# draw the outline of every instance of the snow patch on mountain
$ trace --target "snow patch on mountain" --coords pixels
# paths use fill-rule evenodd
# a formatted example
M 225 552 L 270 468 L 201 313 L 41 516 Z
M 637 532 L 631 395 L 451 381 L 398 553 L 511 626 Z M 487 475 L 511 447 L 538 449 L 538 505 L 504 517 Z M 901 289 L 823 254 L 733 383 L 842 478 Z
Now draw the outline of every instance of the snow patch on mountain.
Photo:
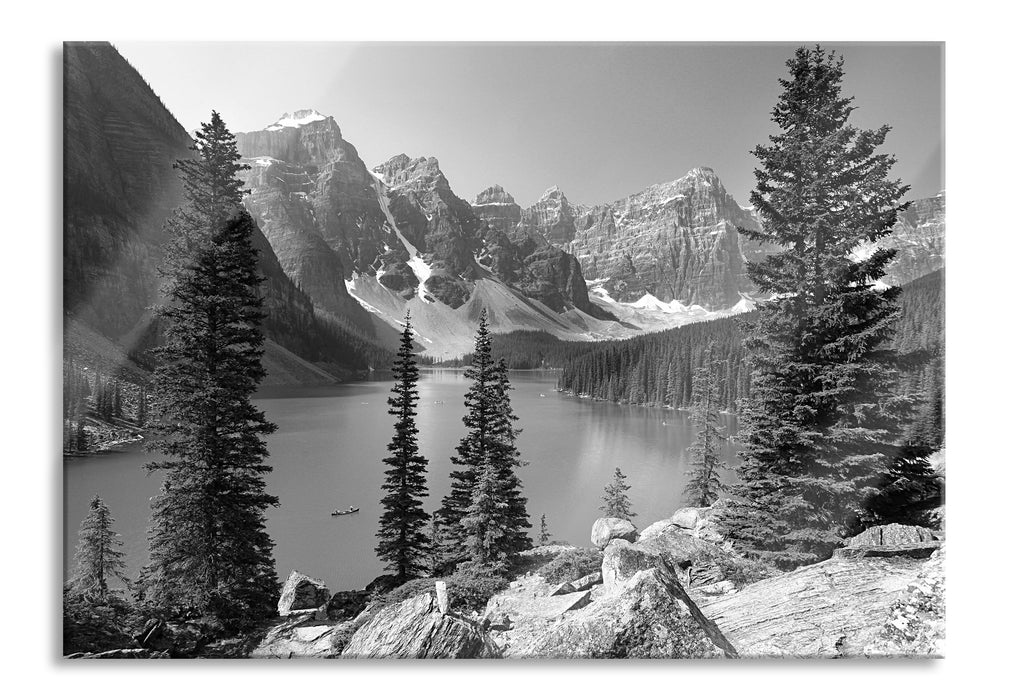
M 740 296 L 740 300 L 730 308 L 730 313 L 735 314 L 746 313 L 756 309 L 756 302 L 750 297 L 741 293 Z
M 313 109 L 304 109 L 302 110 L 297 110 L 292 113 L 284 113 L 281 118 L 269 126 L 265 127 L 264 131 L 278 131 L 287 128 L 297 128 L 316 121 L 325 120 L 327 117 Z
M 389 200 L 384 181 L 378 174 L 372 171 L 373 183 L 373 188 L 377 195 L 380 207 L 390 228 L 397 236 L 401 243 L 407 251 L 410 258 L 407 263 L 418 280 L 416 295 L 422 300 L 428 303 L 433 303 L 436 299 L 426 290 L 426 282 L 431 275 L 432 270 L 429 264 L 423 260 L 416 247 L 409 242 L 399 229 L 389 208 Z

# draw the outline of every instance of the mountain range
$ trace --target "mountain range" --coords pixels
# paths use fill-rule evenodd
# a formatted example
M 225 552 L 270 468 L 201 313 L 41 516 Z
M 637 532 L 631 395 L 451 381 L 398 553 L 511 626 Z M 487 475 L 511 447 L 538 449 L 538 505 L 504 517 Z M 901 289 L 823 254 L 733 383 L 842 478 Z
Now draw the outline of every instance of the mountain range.
M 350 297 L 371 313 L 376 337 L 388 337 L 388 328 L 398 328 L 409 312 L 426 353 L 443 360 L 468 352 L 478 314 L 486 309 L 493 331 L 544 330 L 564 340 L 593 340 L 625 337 L 751 309 L 744 263 L 760 253 L 737 232 L 741 228 L 759 228 L 759 221 L 733 201 L 710 168 L 696 168 L 683 177 L 611 204 L 592 207 L 571 205 L 560 190 L 551 187 L 538 202 L 523 210 L 499 184 L 488 188 L 469 203 L 456 195 L 436 158 L 397 155 L 369 170 L 333 118 L 307 108 L 289 113 L 259 131 L 236 134 L 239 148 L 249 166 L 247 206 L 273 247 L 286 273 L 312 297 L 318 314 L 345 316 Z
M 322 381 L 384 363 L 408 312 L 413 320 L 419 351 L 436 359 L 453 359 L 471 350 L 473 332 L 481 311 L 486 311 L 493 331 L 542 330 L 567 341 L 622 338 L 753 309 L 752 287 L 745 273 L 746 262 L 765 254 L 739 231 L 761 226 L 752 211 L 737 204 L 710 168 L 696 167 L 681 177 L 611 203 L 588 206 L 573 203 L 555 186 L 525 209 L 499 184 L 487 188 L 469 202 L 456 195 L 436 158 L 398 155 L 369 168 L 332 117 L 304 108 L 287 114 L 260 130 L 236 134 L 239 151 L 247 164 L 245 205 L 258 223 L 257 239 L 269 315 L 267 366 L 274 381 Z M 110 45 L 86 43 L 65 47 L 64 306 L 69 329 L 79 325 L 139 353 L 155 341 L 158 327 L 149 307 L 158 301 L 157 266 L 165 236 L 160 225 L 183 198 L 172 162 L 190 155 L 192 141 L 142 77 Z M 940 195 L 911 205 L 890 239 L 901 251 L 888 282 L 897 284 L 943 266 L 944 198 Z

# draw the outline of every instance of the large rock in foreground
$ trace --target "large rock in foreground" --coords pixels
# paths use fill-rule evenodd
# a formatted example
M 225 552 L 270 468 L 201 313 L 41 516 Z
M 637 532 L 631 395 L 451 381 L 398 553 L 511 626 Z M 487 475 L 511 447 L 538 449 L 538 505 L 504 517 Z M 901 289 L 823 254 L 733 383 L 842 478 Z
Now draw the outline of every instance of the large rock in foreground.
M 895 557 L 911 557 L 923 559 L 930 557 L 942 544 L 929 529 L 919 526 L 899 524 L 889 524 L 871 527 L 850 539 L 847 547 L 837 549 L 834 553 L 834 558 Z
M 278 603 L 278 613 L 282 616 L 288 615 L 309 610 L 315 610 L 329 603 L 329 591 L 324 582 L 293 570 L 284 585 Z
M 252 658 L 335 658 L 339 654 L 348 634 L 352 631 L 353 622 L 315 621 L 314 615 L 292 615 L 279 624 L 269 629 L 254 649 L 248 654 Z
M 675 570 L 688 587 L 712 584 L 723 580 L 727 576 L 722 564 L 732 558 L 731 552 L 726 551 L 725 545 L 719 545 L 697 536 L 696 531 L 681 528 L 670 519 L 655 523 L 644 530 L 640 539 L 635 543 L 635 547 L 662 558 L 675 565 Z
M 658 566 L 662 563 L 661 556 L 623 540 L 614 540 L 605 548 L 602 566 L 602 580 L 605 588 L 609 591 L 629 580 L 638 572 Z
M 924 527 L 898 524 L 894 523 L 880 526 L 873 526 L 853 537 L 848 541 L 848 546 L 867 546 L 880 545 L 887 546 L 913 544 L 935 541 L 935 537 L 931 531 Z
M 597 548 L 604 549 L 613 539 L 621 539 L 633 542 L 637 539 L 638 535 L 636 528 L 630 521 L 620 518 L 604 517 L 596 520 L 592 526 L 591 535 L 591 541 Z
M 817 657 L 860 656 L 890 616 L 891 606 L 916 578 L 924 562 L 908 558 L 878 559 L 840 559 L 836 558 L 751 584 L 738 592 L 702 603 L 701 610 L 721 630 L 742 656 L 756 657 L 775 656 Z
M 440 613 L 434 594 L 426 593 L 390 606 L 380 611 L 357 631 L 343 651 L 340 658 L 495 658 L 500 656 L 500 650 L 476 621 L 451 612 Z
M 543 616 L 539 598 L 534 597 L 524 602 L 509 590 L 508 613 L 514 623 L 511 629 L 500 632 L 497 637 L 504 646 L 504 656 L 516 658 L 710 658 L 735 656 L 735 650 L 714 624 L 708 620 L 686 594 L 673 573 L 660 559 L 653 567 L 637 572 L 619 586 L 593 588 L 591 602 L 584 606 L 558 613 L 553 617 Z M 500 610 L 504 606 L 492 599 L 488 607 Z M 619 541 L 610 545 L 623 549 L 624 543 Z M 535 608 L 539 614 L 526 614 L 527 610 Z

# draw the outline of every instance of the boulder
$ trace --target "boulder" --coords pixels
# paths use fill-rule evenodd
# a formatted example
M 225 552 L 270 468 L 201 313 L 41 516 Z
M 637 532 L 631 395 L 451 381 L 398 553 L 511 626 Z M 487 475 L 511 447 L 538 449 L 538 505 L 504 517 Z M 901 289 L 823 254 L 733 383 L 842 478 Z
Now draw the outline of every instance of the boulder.
M 551 619 L 517 616 L 512 629 L 498 634 L 505 656 L 515 658 L 702 658 L 735 656 L 735 651 L 713 623 L 709 622 L 683 590 L 673 573 L 659 560 L 656 566 L 636 573 L 620 586 L 603 589 L 604 593 L 587 604 Z M 617 540 L 609 545 L 621 550 L 627 543 Z
M 602 580 L 605 588 L 609 590 L 632 578 L 637 572 L 658 566 L 661 562 L 661 557 L 657 554 L 646 550 L 640 546 L 628 542 L 624 540 L 614 540 L 605 548 L 602 569 Z
M 929 529 L 918 526 L 895 524 L 888 524 L 881 526 L 874 526 L 849 539 L 847 547 L 837 549 L 834 553 L 835 558 L 857 559 L 867 557 L 898 557 L 929 558 L 942 544 Z
M 296 614 L 289 616 L 280 623 L 269 629 L 248 656 L 254 658 L 336 658 L 354 628 L 354 622 L 350 620 L 340 621 L 316 621 L 311 614 Z
M 703 614 L 716 625 L 742 656 L 754 657 L 767 656 L 813 657 L 861 656 L 868 641 L 873 639 L 890 614 L 891 605 L 917 576 L 923 565 L 923 561 L 906 558 L 890 559 L 869 558 L 853 560 L 835 558 L 750 584 L 737 592 L 699 601 Z
M 726 554 L 724 550 L 716 544 L 698 538 L 689 532 L 671 523 L 671 519 L 666 521 L 660 521 L 664 526 L 659 529 L 660 522 L 646 529 L 647 537 L 643 535 L 636 544 L 648 551 L 665 557 L 673 562 L 680 568 L 686 568 L 699 559 L 715 559 Z
M 313 612 L 322 606 L 326 606 L 329 601 L 329 591 L 324 582 L 293 570 L 283 586 L 278 604 L 278 612 L 281 616 L 285 616 L 311 610 Z
M 684 529 L 691 530 L 695 529 L 703 516 L 710 512 L 710 508 L 688 507 L 684 507 L 675 511 L 671 519 L 672 524 Z
M 634 542 L 638 536 L 637 530 L 633 524 L 625 519 L 604 517 L 597 519 L 592 526 L 591 535 L 591 542 L 600 549 L 604 549 L 613 539 L 620 539 Z
M 918 526 L 897 524 L 896 523 L 879 526 L 874 526 L 849 539 L 848 547 L 876 546 L 881 545 L 885 546 L 915 544 L 923 542 L 932 542 L 936 540 L 934 534 L 926 528 Z
M 661 533 L 668 528 L 675 526 L 675 524 L 672 518 L 658 521 L 645 528 L 640 532 L 639 539 L 642 540 L 649 539 Z
M 357 630 L 341 654 L 341 658 L 494 658 L 500 656 L 500 651 L 478 621 L 450 612 L 445 614 L 439 611 L 435 595 L 424 593 L 378 611 L 371 620 Z

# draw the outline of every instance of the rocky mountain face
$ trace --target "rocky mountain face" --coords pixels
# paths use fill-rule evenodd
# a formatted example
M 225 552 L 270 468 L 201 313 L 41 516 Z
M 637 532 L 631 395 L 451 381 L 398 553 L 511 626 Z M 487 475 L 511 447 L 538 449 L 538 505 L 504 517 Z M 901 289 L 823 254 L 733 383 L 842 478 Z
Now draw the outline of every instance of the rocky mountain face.
M 359 316 L 366 309 L 378 335 L 398 325 L 408 311 L 413 314 L 422 344 L 434 353 L 449 352 L 468 333 L 482 310 L 488 310 L 494 330 L 535 329 L 581 337 L 587 332 L 607 333 L 607 327 L 586 328 L 597 321 L 616 323 L 612 316 L 591 303 L 577 260 L 534 231 L 516 231 L 518 208 L 503 189 L 472 204 L 455 195 L 436 158 L 398 155 L 369 170 L 333 120 L 309 109 L 288 114 L 261 131 L 237 134 L 238 148 L 251 168 L 246 181 L 251 191 L 245 202 L 271 243 L 285 272 L 311 296 L 317 310 L 340 320 L 357 315 L 356 328 L 368 326 Z M 485 217 L 499 195 L 508 212 L 502 220 L 489 222 Z
M 541 233 L 527 226 L 522 226 L 523 213 L 510 194 L 497 184 L 480 193 L 472 204 L 473 209 L 488 228 L 479 262 L 528 297 L 542 302 L 551 309 L 561 313 L 574 307 L 598 319 L 615 318 L 591 302 L 579 262 L 574 256 L 552 243 Z
M 479 248 L 483 227 L 467 202 L 455 195 L 435 158 L 411 158 L 401 153 L 373 169 L 384 185 L 383 194 L 387 199 L 391 225 L 411 244 L 417 248 L 429 270 L 415 263 L 408 264 L 423 284 L 423 289 L 435 299 L 455 309 L 467 301 L 473 289 L 472 282 L 482 276 L 473 254 Z M 383 275 L 383 284 L 389 286 Z
M 757 229 L 760 225 L 755 217 L 736 203 L 710 168 L 701 167 L 672 182 L 657 185 L 613 203 L 591 207 L 573 206 L 557 188 L 550 188 L 537 203 L 523 212 L 518 229 L 535 231 L 577 257 L 585 277 L 593 280 L 618 302 L 634 302 L 649 294 L 664 302 L 678 301 L 686 305 L 700 305 L 710 310 L 730 308 L 741 299 L 740 293 L 753 289 L 745 273 L 746 260 L 759 252 L 738 232 L 740 228 Z
M 162 227 L 165 220 L 183 201 L 182 189 L 173 162 L 191 156 L 191 139 L 135 69 L 108 43 L 67 43 L 64 49 L 65 161 L 64 176 L 64 311 L 72 321 L 82 323 L 132 352 L 144 350 L 157 341 L 158 327 L 148 308 L 159 300 L 159 279 L 156 271 L 167 237 Z M 266 363 L 279 358 L 278 367 L 307 360 L 328 364 L 330 369 L 367 366 L 361 353 L 348 347 L 346 333 L 317 319 L 310 298 L 287 277 L 268 240 L 257 229 L 252 242 L 259 251 L 267 318 L 263 324 L 269 340 Z
M 318 309 L 340 318 L 351 317 L 356 325 L 368 325 L 359 307 L 348 293 L 344 283 L 353 271 L 370 267 L 382 250 L 394 241 L 383 227 L 388 225 L 377 198 L 373 179 L 353 146 L 344 140 L 336 122 L 331 118 L 292 120 L 287 114 L 276 124 L 296 124 L 276 128 L 274 124 L 260 131 L 236 134 L 238 148 L 251 168 L 246 174 L 246 184 L 251 190 L 245 202 L 272 246 L 283 269 L 311 298 Z M 306 110 L 294 115 L 317 115 Z
M 945 267 L 945 191 L 931 197 L 913 201 L 909 207 L 901 213 L 891 235 L 881 241 L 878 245 L 896 248 L 899 254 L 889 267 L 887 276 L 881 281 L 890 285 L 901 285 Z
M 109 44 L 69 43 L 64 46 L 64 297 L 64 310 L 103 335 L 115 338 L 130 330 L 156 296 L 158 281 L 153 272 L 164 238 L 162 226 L 166 218 L 183 199 L 178 177 L 171 166 L 175 159 L 188 157 L 191 140 L 143 79 Z

